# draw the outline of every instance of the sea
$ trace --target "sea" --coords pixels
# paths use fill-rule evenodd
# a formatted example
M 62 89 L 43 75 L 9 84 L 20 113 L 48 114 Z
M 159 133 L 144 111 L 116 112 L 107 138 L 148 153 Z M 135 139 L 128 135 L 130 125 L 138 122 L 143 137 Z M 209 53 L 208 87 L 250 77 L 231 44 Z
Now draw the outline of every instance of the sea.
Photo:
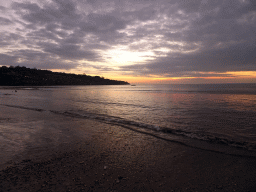
M 256 84 L 170 84 L 166 85 L 157 84 L 153 85 L 133 85 L 76 86 L 12 87 L 0 87 L 0 106 L 40 112 L 45 112 L 73 118 L 92 119 L 103 123 L 120 126 L 124 129 L 129 129 L 140 134 L 147 134 L 167 142 L 174 142 L 191 147 L 233 155 L 246 156 L 252 156 L 256 157 Z M 2 128 L 0 124 L 0 143 L 7 141 L 5 136 L 9 129 Z M 10 130 L 10 134 L 13 134 L 13 129 Z M 6 143 L 5 147 L 9 148 Z

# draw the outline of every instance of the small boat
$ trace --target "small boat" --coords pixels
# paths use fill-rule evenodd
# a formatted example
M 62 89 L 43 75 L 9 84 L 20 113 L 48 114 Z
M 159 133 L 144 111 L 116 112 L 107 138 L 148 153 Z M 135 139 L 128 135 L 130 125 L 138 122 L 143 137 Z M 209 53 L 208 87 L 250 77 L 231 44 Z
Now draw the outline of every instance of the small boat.
M 131 86 L 137 86 L 133 84 L 132 84 Z

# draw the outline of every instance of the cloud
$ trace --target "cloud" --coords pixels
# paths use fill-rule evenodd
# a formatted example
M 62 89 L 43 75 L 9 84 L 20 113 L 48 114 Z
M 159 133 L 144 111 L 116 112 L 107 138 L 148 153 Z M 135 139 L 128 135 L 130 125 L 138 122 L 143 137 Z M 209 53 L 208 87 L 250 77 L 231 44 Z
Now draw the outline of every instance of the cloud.
M 75 0 L 29 1 L 18 1 L 13 0 L 9 6 L 0 6 L 0 10 L 6 13 L 0 15 L 0 25 L 2 26 L 0 40 L 1 50 L 0 61 L 6 65 L 27 65 L 35 67 L 54 69 L 75 69 L 85 63 L 100 73 L 104 70 L 119 73 L 128 73 L 134 75 L 157 76 L 184 76 L 195 75 L 212 71 L 216 73 L 230 71 L 241 71 L 256 70 L 255 63 L 256 47 L 256 5 L 254 0 L 218 0 L 214 1 L 206 0 L 131 0 L 127 1 L 117 0 L 107 0 L 103 1 L 95 0 Z M 128 63 L 130 59 L 124 57 L 120 63 L 114 63 L 112 59 L 118 56 L 110 53 L 115 49 L 128 52 L 137 52 L 144 56 L 140 60 Z
M 16 63 L 17 57 L 13 56 L 5 55 L 7 54 L 1 54 L 0 52 L 0 64 L 3 65 L 12 65 Z
M 87 50 L 83 50 L 81 46 L 80 45 L 68 44 L 60 44 L 60 46 L 52 44 L 45 44 L 44 47 L 44 51 L 46 52 L 55 54 L 62 57 L 66 59 L 81 59 L 85 58 L 88 60 L 97 60 L 97 54 L 94 52 Z
M 87 15 L 87 22 L 83 22 L 81 26 L 80 27 L 82 31 L 89 32 L 112 32 L 120 29 L 124 29 L 126 25 L 125 26 L 125 22 L 114 17 L 114 16 L 109 15 L 93 14 L 94 13 Z
M 75 62 L 63 60 L 55 56 L 53 56 L 50 54 L 36 51 L 20 50 L 18 51 L 5 54 L 0 54 L 0 61 L 1 65 L 7 65 L 18 66 L 16 65 L 22 66 L 26 66 L 32 68 L 37 67 L 35 68 L 42 69 L 71 69 L 79 66 L 79 64 Z M 9 54 L 14 54 L 12 55 L 7 55 Z
M 213 71 L 217 72 L 236 71 L 256 71 L 255 58 L 256 52 L 255 45 L 251 45 L 247 43 L 242 44 L 231 46 L 226 48 L 211 50 L 202 51 L 197 53 L 189 54 L 178 54 L 167 57 L 159 57 L 151 61 L 146 64 L 142 64 L 130 65 L 122 67 L 121 70 L 128 71 L 136 71 L 137 74 L 142 75 L 150 76 L 151 75 L 163 75 L 168 77 L 187 76 L 194 76 L 194 71 L 203 72 L 208 72 Z
M 9 25 L 13 23 L 8 19 L 3 17 L 2 17 L 0 17 L 0 25 Z
M 15 44 L 17 42 L 21 39 L 23 38 L 19 35 L 14 33 L 8 33 L 0 32 L 0 45 L 1 49 L 5 50 L 6 51 L 9 47 L 9 49 L 13 47 L 16 47 Z
M 0 4 L 0 10 L 4 12 L 6 11 L 6 7 L 5 6 L 1 6 Z
M 245 2 L 239 1 L 182 1 L 179 4 L 177 0 L 176 4 L 177 8 L 177 12 L 165 12 L 177 19 L 182 19 L 185 24 L 178 25 L 176 31 L 171 27 L 173 23 L 167 23 L 167 28 L 162 39 L 181 42 L 175 46 L 164 43 L 160 45 L 177 51 L 171 51 L 163 57 L 156 56 L 153 61 L 148 61 L 147 64 L 136 64 L 123 67 L 121 70 L 135 71 L 141 75 L 154 75 L 179 76 L 188 75 L 188 71 L 192 76 L 195 71 L 217 71 L 215 72 L 256 70 L 255 58 L 256 52 L 255 34 L 256 26 L 256 15 L 251 8 L 251 3 L 248 1 Z

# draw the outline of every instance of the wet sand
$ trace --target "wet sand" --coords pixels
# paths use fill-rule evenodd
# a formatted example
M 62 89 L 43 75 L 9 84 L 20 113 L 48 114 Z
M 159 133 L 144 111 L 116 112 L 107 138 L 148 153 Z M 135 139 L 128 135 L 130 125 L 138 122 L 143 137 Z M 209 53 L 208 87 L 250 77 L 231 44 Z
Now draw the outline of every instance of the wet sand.
M 13 139 L 20 138 L 12 148 L 1 153 L 0 191 L 256 191 L 256 159 L 252 157 L 242 157 L 229 155 L 192 148 L 176 143 L 159 139 L 154 137 L 136 132 L 117 126 L 90 120 L 67 117 L 42 111 L 37 111 L 0 106 L 0 128 L 14 128 Z M 15 132 L 19 128 L 19 132 Z

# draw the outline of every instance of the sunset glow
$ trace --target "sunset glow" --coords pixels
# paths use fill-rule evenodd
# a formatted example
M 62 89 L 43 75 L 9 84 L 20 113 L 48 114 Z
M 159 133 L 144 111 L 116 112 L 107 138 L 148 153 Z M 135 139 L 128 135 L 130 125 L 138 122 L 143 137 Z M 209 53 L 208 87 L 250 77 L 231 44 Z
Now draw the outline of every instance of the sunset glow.
M 108 78 L 127 81 L 131 83 L 244 83 L 256 83 L 256 77 L 255 47 L 256 13 L 250 7 L 255 6 L 249 1 L 235 0 L 231 2 L 226 1 L 215 3 L 208 1 L 182 2 L 169 0 L 151 1 L 131 1 L 107 0 L 103 2 L 91 0 L 86 1 L 68 0 L 58 1 L 54 0 L 46 1 L 29 1 L 3 0 L 0 4 L 0 66 L 25 66 L 31 68 L 46 69 L 54 71 L 101 76 Z

